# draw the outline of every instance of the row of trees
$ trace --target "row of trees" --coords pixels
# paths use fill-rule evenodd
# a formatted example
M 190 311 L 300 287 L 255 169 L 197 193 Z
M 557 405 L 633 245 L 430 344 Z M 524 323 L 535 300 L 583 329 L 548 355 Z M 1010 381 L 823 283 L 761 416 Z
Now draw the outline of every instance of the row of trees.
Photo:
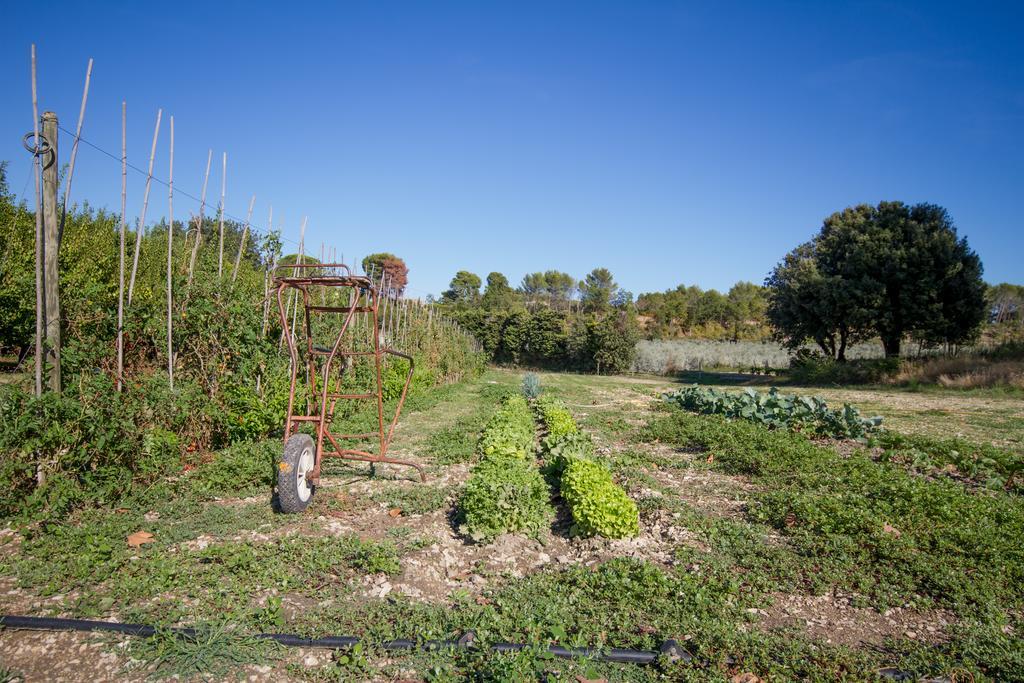
M 633 294 L 620 288 L 608 268 L 595 268 L 581 280 L 577 280 L 570 274 L 555 270 L 531 273 L 524 276 L 519 287 L 514 289 L 505 275 L 498 272 L 492 272 L 487 276 L 486 285 L 481 293 L 482 280 L 477 274 L 463 270 L 458 272 L 440 298 L 441 303 L 458 310 L 477 308 L 507 311 L 522 307 L 533 310 L 543 307 L 557 311 L 600 313 L 612 308 L 625 309 L 633 303 Z
M 725 295 L 715 289 L 703 290 L 699 287 L 680 285 L 674 289 L 661 292 L 641 294 L 637 300 L 638 311 L 646 318 L 645 333 L 650 338 L 670 338 L 684 336 L 720 340 L 763 340 L 769 338 L 771 333 L 765 315 L 768 303 L 768 296 L 765 288 L 749 282 L 738 282 Z
M 631 293 L 619 288 L 608 268 L 596 268 L 579 281 L 565 272 L 552 270 L 527 274 L 518 288 L 513 288 L 504 274 L 492 271 L 487 277 L 485 285 L 479 276 L 469 271 L 458 271 L 439 300 L 439 305 L 477 338 L 493 362 L 592 372 L 621 372 L 630 369 L 640 331 Z

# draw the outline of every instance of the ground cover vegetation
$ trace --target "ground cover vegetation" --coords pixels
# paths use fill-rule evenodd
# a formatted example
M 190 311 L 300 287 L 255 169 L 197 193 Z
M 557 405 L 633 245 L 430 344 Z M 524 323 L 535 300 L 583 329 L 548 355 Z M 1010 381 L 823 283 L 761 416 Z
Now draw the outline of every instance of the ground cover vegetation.
M 278 441 L 269 441 L 260 456 L 243 443 L 186 473 L 134 491 L 119 507 L 81 507 L 66 520 L 5 530 L 0 546 L 5 611 L 201 627 L 201 636 L 187 641 L 171 635 L 102 649 L 140 675 L 218 676 L 225 659 L 234 673 L 264 680 L 363 680 L 381 678 L 440 680 L 658 680 L 729 681 L 746 673 L 765 680 L 878 680 L 882 668 L 912 678 L 971 674 L 976 680 L 1021 680 L 1019 537 L 1023 521 L 1019 494 L 945 467 L 955 445 L 968 459 L 985 444 L 903 433 L 882 447 L 683 411 L 660 400 L 668 381 L 564 374 L 538 374 L 541 400 L 523 413 L 524 400 L 509 400 L 532 432 L 527 461 L 553 463 L 545 443 L 579 451 L 603 467 L 637 504 L 639 535 L 620 540 L 575 536 L 551 518 L 532 541 L 527 532 L 505 534 L 484 546 L 461 534 L 456 494 L 474 474 L 460 457 L 451 465 L 451 434 L 460 424 L 473 431 L 474 459 L 481 457 L 479 432 L 521 386 L 519 374 L 490 369 L 481 380 L 452 385 L 413 406 L 397 431 L 395 449 L 421 459 L 433 481 L 420 485 L 399 469 L 368 480 L 360 469 L 336 462 L 306 515 L 276 515 L 268 502 Z M 694 660 L 645 667 L 552 659 L 542 651 L 545 645 L 656 648 L 668 637 L 678 640 Z M 523 652 L 498 655 L 481 651 L 391 653 L 372 647 L 386 638 L 454 638 L 472 629 L 482 647 L 498 641 L 527 643 Z M 355 634 L 368 639 L 360 649 L 331 654 L 254 646 L 249 634 L 264 631 L 323 635 Z M 900 395 L 855 390 L 888 418 L 900 410 Z M 997 410 L 992 398 L 966 399 L 980 424 Z M 0 631 L 0 653 L 7 653 L 31 634 Z M 142 529 L 153 538 L 135 548 L 124 540 Z M 92 641 L 87 634 L 66 635 L 68 650 Z M 33 660 L 4 658 L 32 675 Z M 425 592 L 435 571 L 442 577 L 438 592 Z M 47 671 L 58 671 L 63 658 L 50 657 Z M 546 503 L 558 488 L 544 481 Z M 949 431 L 935 414 L 938 434 Z M 100 657 L 78 667 L 92 671 Z

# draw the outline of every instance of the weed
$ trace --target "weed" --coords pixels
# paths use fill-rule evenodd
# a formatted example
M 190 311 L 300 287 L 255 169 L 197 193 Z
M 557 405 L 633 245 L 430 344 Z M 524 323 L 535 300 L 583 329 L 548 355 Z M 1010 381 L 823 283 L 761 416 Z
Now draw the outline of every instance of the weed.
M 153 637 L 130 640 L 129 652 L 151 676 L 158 678 L 178 678 L 184 680 L 199 678 L 205 680 L 226 680 L 230 677 L 239 678 L 245 673 L 240 668 L 249 664 L 262 664 L 277 655 L 277 648 L 272 642 L 238 634 L 223 623 L 211 623 L 197 626 L 191 635 L 160 628 Z

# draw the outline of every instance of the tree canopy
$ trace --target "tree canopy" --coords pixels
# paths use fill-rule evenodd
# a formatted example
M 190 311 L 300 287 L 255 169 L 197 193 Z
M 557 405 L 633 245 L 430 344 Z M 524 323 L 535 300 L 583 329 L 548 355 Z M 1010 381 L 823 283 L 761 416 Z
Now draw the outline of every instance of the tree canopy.
M 361 262 L 363 272 L 369 274 L 376 282 L 380 280 L 382 273 L 387 287 L 386 295 L 394 298 L 401 297 L 408 283 L 408 268 L 403 259 L 387 252 L 381 252 L 368 255 Z
M 479 276 L 469 271 L 461 270 L 456 273 L 449 285 L 449 289 L 442 293 L 441 301 L 444 303 L 463 304 L 472 304 L 477 302 L 480 297 L 480 292 L 481 280 Z
M 932 204 L 907 205 L 901 202 L 881 202 L 877 207 L 866 205 L 851 207 L 827 217 L 818 235 L 786 256 L 765 281 L 769 289 L 768 318 L 779 341 L 793 349 L 812 339 L 826 354 L 843 361 L 848 344 L 878 335 L 888 356 L 899 356 L 902 340 L 909 335 L 926 346 L 961 344 L 975 339 L 987 312 L 981 261 L 958 233 L 946 210 Z

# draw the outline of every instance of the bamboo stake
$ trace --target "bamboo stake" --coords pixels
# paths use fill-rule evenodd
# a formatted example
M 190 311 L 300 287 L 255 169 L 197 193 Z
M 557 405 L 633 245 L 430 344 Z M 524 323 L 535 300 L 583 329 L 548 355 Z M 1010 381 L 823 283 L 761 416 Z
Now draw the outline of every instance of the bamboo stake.
M 127 161 L 126 150 L 126 102 L 122 101 L 122 177 L 121 200 L 121 214 L 119 244 L 119 279 L 118 302 L 117 339 L 117 363 L 116 388 L 119 393 L 122 389 L 123 381 L 123 340 L 124 306 L 125 262 L 126 212 Z
M 275 251 L 270 266 L 270 270 L 267 271 L 265 279 L 265 295 L 263 316 L 262 327 L 261 326 L 262 335 L 266 335 L 269 320 L 270 294 L 270 287 L 276 266 L 278 255 Z M 269 208 L 268 226 L 267 230 L 269 235 L 273 230 L 273 208 L 271 204 Z
M 219 246 L 218 269 L 218 278 L 222 277 L 223 263 L 224 224 L 226 184 L 226 152 L 223 152 L 222 163 L 222 189 L 220 206 L 219 227 Z
M 70 194 L 78 147 L 81 135 L 84 119 L 93 63 L 93 59 L 91 57 L 88 62 L 83 94 L 78 122 L 70 156 L 69 167 L 65 189 L 60 224 L 58 241 L 61 239 L 65 223 L 68 202 L 68 198 Z
M 41 396 L 42 392 L 43 357 L 43 323 L 42 314 L 43 310 L 42 253 L 43 230 L 42 223 L 42 202 L 40 182 L 40 162 L 39 153 L 40 145 L 37 82 L 36 46 L 32 43 L 31 50 L 31 80 L 34 133 L 33 173 L 35 181 L 36 205 L 35 266 L 36 311 L 35 348 L 35 396 Z
M 167 320 L 167 343 L 169 386 L 173 392 L 173 362 L 172 323 L 172 256 L 174 223 L 173 218 L 173 171 L 174 149 L 174 119 L 173 114 L 170 118 L 170 144 L 168 194 L 169 202 L 168 247 L 166 276 Z
M 141 239 L 145 224 L 145 218 L 153 173 L 153 167 L 162 113 L 162 108 L 158 110 L 149 160 L 148 171 L 141 213 L 136 229 L 136 238 L 132 269 L 129 282 L 127 304 L 130 308 L 132 302 L 141 245 Z
M 235 282 L 240 264 L 240 260 L 243 252 L 250 223 L 255 200 L 255 195 L 252 195 L 248 209 L 246 221 L 244 226 L 238 251 L 236 256 L 232 278 L 232 285 Z
M 187 287 L 190 287 L 193 277 L 195 264 L 201 242 L 205 203 L 212 156 L 212 149 L 209 149 L 207 163 L 205 168 L 204 179 L 201 194 L 201 201 L 199 211 L 195 241 L 189 262 Z
M 300 231 L 299 252 L 297 260 L 298 265 L 303 265 L 304 261 L 304 238 L 308 216 L 304 216 Z M 297 290 L 295 293 L 295 304 L 292 310 L 293 316 L 291 330 L 292 328 L 292 338 L 294 343 L 296 336 L 296 329 L 299 304 L 299 298 Z M 300 276 L 303 269 L 299 268 L 296 274 Z

